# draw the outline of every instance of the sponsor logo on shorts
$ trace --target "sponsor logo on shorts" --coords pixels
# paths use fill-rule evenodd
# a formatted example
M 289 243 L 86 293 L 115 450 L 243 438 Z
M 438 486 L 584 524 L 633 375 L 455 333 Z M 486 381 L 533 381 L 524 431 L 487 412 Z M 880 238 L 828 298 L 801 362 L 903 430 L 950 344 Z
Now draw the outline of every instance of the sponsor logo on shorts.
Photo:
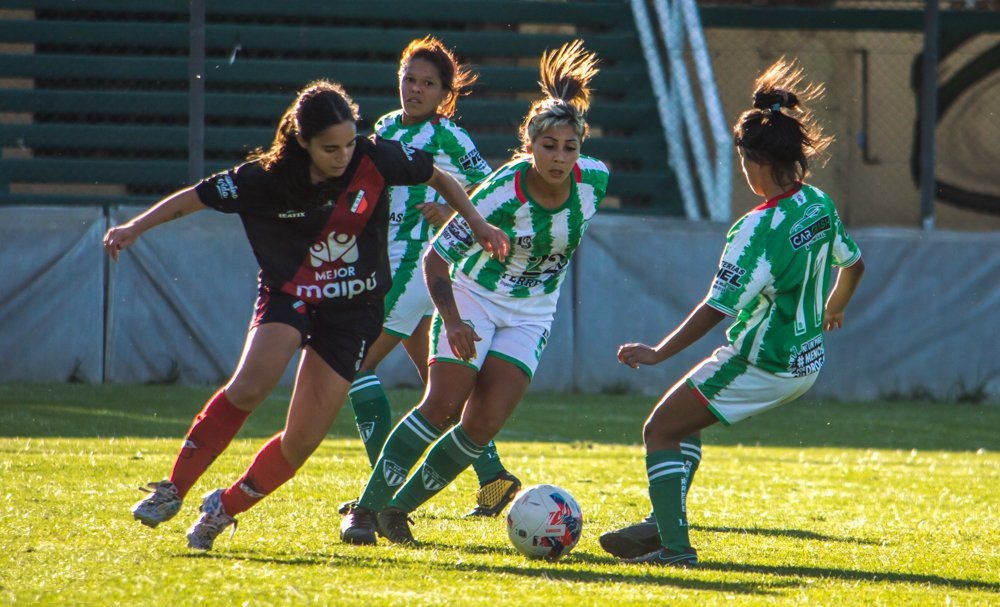
M 217 177 L 215 181 L 215 186 L 219 196 L 223 199 L 231 198 L 235 200 L 238 199 L 238 190 L 230 174 L 226 173 Z
M 283 211 L 278 214 L 279 219 L 287 219 L 304 218 L 306 214 L 304 211 Z
M 541 354 L 546 346 L 549 338 L 550 333 L 548 329 L 545 329 L 543 332 L 535 349 L 535 353 L 534 353 L 536 361 L 540 361 Z
M 383 473 L 385 481 L 389 487 L 395 487 L 401 485 L 406 480 L 407 470 L 390 460 L 385 460 L 383 463 Z
M 443 488 L 448 484 L 447 480 L 425 463 L 421 468 L 421 479 L 424 487 L 429 491 L 438 491 Z

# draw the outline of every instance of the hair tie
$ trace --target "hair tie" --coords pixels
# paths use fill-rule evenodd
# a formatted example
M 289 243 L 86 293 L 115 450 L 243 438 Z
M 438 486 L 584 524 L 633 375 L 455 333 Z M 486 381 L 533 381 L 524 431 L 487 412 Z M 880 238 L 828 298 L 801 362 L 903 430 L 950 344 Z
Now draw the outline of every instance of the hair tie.
M 770 108 L 772 112 L 780 112 L 781 107 L 781 103 L 774 103 Z

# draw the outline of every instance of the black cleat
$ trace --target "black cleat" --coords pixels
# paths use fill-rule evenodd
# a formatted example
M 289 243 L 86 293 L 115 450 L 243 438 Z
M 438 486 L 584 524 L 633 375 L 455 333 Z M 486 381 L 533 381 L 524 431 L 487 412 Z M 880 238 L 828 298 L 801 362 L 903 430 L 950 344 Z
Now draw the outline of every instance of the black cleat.
M 640 522 L 619 529 L 602 534 L 599 538 L 599 543 L 605 551 L 619 558 L 626 559 L 641 557 L 657 550 L 661 547 L 661 540 L 655 519 L 651 516 Z
M 480 486 L 476 493 L 477 506 L 464 516 L 468 517 L 494 517 L 501 513 L 507 505 L 511 503 L 521 488 L 521 481 L 505 470 L 491 480 Z
M 393 543 L 400 544 L 415 544 L 416 541 L 409 527 L 412 521 L 409 517 L 407 512 L 399 508 L 390 507 L 378 512 L 376 518 L 378 533 Z
M 353 505 L 345 515 L 341 523 L 340 537 L 345 543 L 359 545 L 375 545 L 377 541 L 375 529 L 375 513 L 368 509 Z
M 354 499 L 341 503 L 338 507 L 338 512 L 342 517 L 348 515 L 358 504 L 358 499 Z
M 647 564 L 661 566 L 684 567 L 684 568 L 696 566 L 698 561 L 696 549 L 690 547 L 686 548 L 682 551 L 677 551 L 662 547 L 645 555 L 633 558 L 623 559 L 624 563 Z

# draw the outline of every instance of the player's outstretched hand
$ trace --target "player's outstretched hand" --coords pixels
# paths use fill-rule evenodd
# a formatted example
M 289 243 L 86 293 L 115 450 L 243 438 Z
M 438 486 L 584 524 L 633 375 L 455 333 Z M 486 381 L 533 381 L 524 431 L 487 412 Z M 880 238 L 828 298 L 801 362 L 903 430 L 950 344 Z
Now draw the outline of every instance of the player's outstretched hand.
M 112 228 L 105 234 L 103 242 L 104 247 L 113 260 L 117 261 L 119 257 L 120 252 L 135 243 L 141 233 L 136 227 L 131 224 L 127 223 Z
M 506 234 L 500 229 L 484 221 L 469 225 L 477 241 L 481 246 L 497 260 L 503 261 L 509 253 L 509 240 Z
M 638 369 L 640 365 L 654 365 L 660 362 L 654 349 L 647 345 L 639 343 L 630 343 L 619 346 L 618 353 L 618 360 L 634 369 Z
M 476 355 L 476 349 L 475 342 L 481 341 L 481 337 L 476 333 L 471 323 L 467 321 L 463 320 L 458 322 L 446 323 L 445 327 L 450 346 L 454 354 L 461 360 L 468 361 L 475 359 Z
M 439 228 L 449 221 L 454 214 L 454 210 L 446 204 L 430 202 L 421 204 L 416 206 L 420 211 L 423 217 L 436 228 Z

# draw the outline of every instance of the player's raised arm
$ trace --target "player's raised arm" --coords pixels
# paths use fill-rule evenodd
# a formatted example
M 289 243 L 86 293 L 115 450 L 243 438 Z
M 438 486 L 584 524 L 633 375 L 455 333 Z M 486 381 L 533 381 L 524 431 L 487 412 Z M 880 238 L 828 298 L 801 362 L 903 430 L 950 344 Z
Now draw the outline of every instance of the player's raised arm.
M 109 229 L 103 240 L 104 247 L 113 260 L 117 261 L 120 252 L 133 244 L 145 232 L 158 225 L 207 208 L 200 200 L 193 187 L 188 187 L 173 194 L 155 204 L 146 211 L 127 222 Z

